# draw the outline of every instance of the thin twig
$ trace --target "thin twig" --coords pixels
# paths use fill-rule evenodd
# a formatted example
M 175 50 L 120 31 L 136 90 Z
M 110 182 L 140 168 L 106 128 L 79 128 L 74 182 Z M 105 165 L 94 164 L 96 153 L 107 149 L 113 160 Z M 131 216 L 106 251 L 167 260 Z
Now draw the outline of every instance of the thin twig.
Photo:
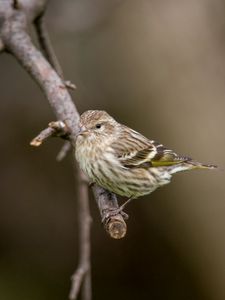
M 63 72 L 51 42 L 45 22 L 44 17 L 44 13 L 42 13 L 35 19 L 34 23 L 37 35 L 38 40 L 41 48 L 44 55 L 48 61 L 58 74 L 63 81 L 64 85 L 61 87 L 64 88 L 66 87 L 74 90 L 76 87 L 74 84 L 69 81 L 65 81 L 64 78 Z M 63 146 L 56 158 L 57 161 L 61 161 L 66 156 L 69 151 L 70 147 L 71 149 L 71 144 L 67 141 Z
M 91 300 L 90 270 L 91 266 L 90 265 L 90 227 L 91 219 L 90 214 L 87 214 L 86 211 L 89 211 L 89 201 L 83 201 L 83 199 L 88 199 L 87 179 L 81 171 L 77 171 L 79 172 L 78 183 L 79 188 L 78 192 L 78 196 L 79 216 L 79 229 L 80 233 L 79 238 L 79 264 L 77 269 L 74 273 L 72 277 L 72 282 L 69 297 L 70 300 L 75 300 L 78 294 L 78 290 L 83 282 L 82 296 L 86 300 Z
M 67 154 L 71 149 L 71 143 L 68 141 L 66 141 L 61 148 L 56 158 L 56 160 L 60 162 L 61 161 L 65 158 Z
M 53 122 L 49 123 L 49 127 L 48 127 L 40 132 L 35 138 L 33 138 L 29 145 L 37 147 L 39 146 L 47 139 L 51 137 L 56 137 L 54 136 L 65 138 L 63 139 L 68 139 L 64 144 L 61 149 L 56 158 L 57 161 L 61 161 L 66 155 L 71 148 L 71 143 L 69 140 L 69 132 L 65 129 L 67 128 L 66 126 L 62 127 L 61 126 L 57 128 L 57 125 L 55 124 L 66 124 L 61 121 L 55 121 L 57 122 Z
M 72 300 L 76 299 L 78 296 L 79 291 L 80 291 L 83 280 L 87 273 L 87 266 L 85 269 L 84 266 L 78 266 L 75 272 L 72 276 L 71 279 L 72 283 L 71 284 L 71 289 L 69 295 L 69 299 Z
M 64 80 L 64 83 L 66 87 L 72 90 L 75 90 L 76 89 L 76 85 L 70 81 L 68 80 Z
M 43 142 L 44 141 L 48 138 L 52 136 L 55 132 L 56 131 L 52 128 L 49 127 L 45 129 L 38 134 L 38 136 L 37 136 L 33 139 L 32 140 L 30 143 L 31 146 L 35 146 L 36 147 L 40 146 Z
M 1 53 L 4 49 L 4 45 L 1 39 L 0 40 L 0 51 Z
M 64 85 L 68 88 L 72 89 L 76 89 L 76 85 L 67 80 L 65 82 L 63 72 L 54 50 L 48 33 L 47 28 L 45 25 L 44 16 L 44 14 L 42 14 L 36 18 L 34 23 L 36 30 L 39 43 L 43 52 L 43 53 L 48 61 L 58 74 L 63 81 Z
M 44 18 L 44 14 L 42 14 L 36 18 L 34 23 L 36 30 L 39 43 L 44 55 L 48 61 L 58 74 L 62 80 L 64 78 L 62 69 L 60 65 L 54 50 L 51 43 L 47 29 L 47 28 L 45 25 Z
M 69 139 L 69 136 L 70 132 L 68 128 L 64 122 L 62 121 L 53 121 L 49 123 L 48 127 L 39 133 L 30 143 L 31 146 L 36 146 L 36 147 L 40 146 L 43 142 L 44 141 L 50 137 L 55 136 Z

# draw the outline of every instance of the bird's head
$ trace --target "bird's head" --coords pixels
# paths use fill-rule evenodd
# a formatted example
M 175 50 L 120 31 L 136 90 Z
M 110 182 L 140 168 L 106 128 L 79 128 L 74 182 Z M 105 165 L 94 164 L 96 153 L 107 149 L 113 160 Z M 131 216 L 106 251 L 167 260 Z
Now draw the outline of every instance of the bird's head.
M 99 141 L 104 138 L 112 136 L 116 132 L 118 124 L 107 112 L 99 110 L 88 110 L 81 115 L 80 119 L 78 137 L 81 137 L 90 140 L 94 139 Z

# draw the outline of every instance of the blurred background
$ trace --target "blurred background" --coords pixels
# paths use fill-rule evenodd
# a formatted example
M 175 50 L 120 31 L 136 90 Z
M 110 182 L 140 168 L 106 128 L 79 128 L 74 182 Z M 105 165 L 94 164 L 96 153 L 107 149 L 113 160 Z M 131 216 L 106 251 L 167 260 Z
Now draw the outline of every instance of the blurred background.
M 148 0 L 130 1 L 110 0 L 56 0 L 49 3 L 46 18 L 53 44 L 67 79 L 75 83 L 77 87 L 72 96 L 80 112 L 90 109 L 104 109 L 121 122 L 181 153 L 203 162 L 216 164 L 223 168 L 225 164 L 224 152 L 225 144 L 225 2 L 221 0 Z M 0 298 L 6 300 L 66 299 L 70 285 L 70 277 L 77 265 L 77 253 L 78 245 L 76 188 L 70 155 L 59 164 L 54 160 L 62 144 L 62 140 L 52 139 L 36 150 L 29 146 L 29 142 L 55 117 L 48 103 L 35 83 L 10 55 L 2 54 L 0 58 L 1 97 L 0 106 L 1 135 L 0 178 L 1 191 L 0 214 Z M 102 227 L 95 201 L 91 197 L 92 229 L 92 257 L 93 299 L 99 299 L 208 300 L 225 300 L 225 172 L 221 171 L 195 171 L 174 176 L 172 183 L 147 196 L 133 201 L 126 210 L 129 214 L 128 233 L 125 239 L 117 241 L 109 238 Z

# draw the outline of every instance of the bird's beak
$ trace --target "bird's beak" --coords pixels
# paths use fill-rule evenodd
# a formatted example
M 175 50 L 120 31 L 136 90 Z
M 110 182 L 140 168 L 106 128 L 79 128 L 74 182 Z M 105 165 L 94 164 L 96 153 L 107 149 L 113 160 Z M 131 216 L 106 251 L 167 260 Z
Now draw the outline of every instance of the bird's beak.
M 77 132 L 77 136 L 82 135 L 84 135 L 88 133 L 88 129 L 87 131 L 86 127 L 82 126 L 79 128 L 78 134 Z

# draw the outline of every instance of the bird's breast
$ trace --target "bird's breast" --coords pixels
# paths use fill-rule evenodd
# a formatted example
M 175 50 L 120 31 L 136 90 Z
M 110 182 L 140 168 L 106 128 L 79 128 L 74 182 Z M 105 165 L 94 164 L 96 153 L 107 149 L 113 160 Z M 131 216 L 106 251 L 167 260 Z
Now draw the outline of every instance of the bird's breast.
M 82 138 L 83 139 L 78 139 L 76 143 L 76 148 L 75 155 L 80 167 L 87 176 L 92 180 L 94 180 L 93 176 L 93 172 L 95 168 L 95 166 L 99 159 L 103 154 L 103 147 L 100 147 L 100 145 L 95 145 L 91 142 Z

